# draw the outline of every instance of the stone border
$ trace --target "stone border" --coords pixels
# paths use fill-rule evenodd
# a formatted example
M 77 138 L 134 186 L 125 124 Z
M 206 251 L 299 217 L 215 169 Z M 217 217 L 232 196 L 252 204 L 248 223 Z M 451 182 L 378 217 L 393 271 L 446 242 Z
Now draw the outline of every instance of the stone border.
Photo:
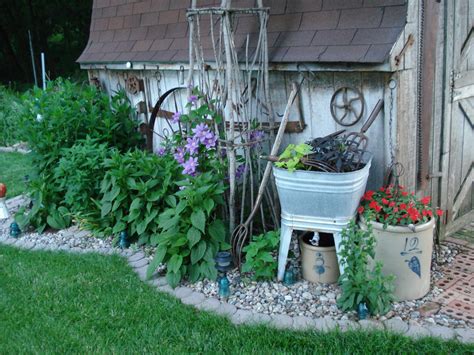
M 16 152 L 22 154 L 27 154 L 31 152 L 31 150 L 13 146 L 9 147 L 2 147 L 4 146 L 0 147 L 0 152 L 4 152 L 9 153 Z
M 321 318 L 314 318 L 303 316 L 297 316 L 293 317 L 281 314 L 270 315 L 247 310 L 238 309 L 233 305 L 213 297 L 206 297 L 203 293 L 197 292 L 187 287 L 183 286 L 172 289 L 168 284 L 165 277 L 155 275 L 150 279 L 146 280 L 146 273 L 149 261 L 143 251 L 135 252 L 129 249 L 125 250 L 106 248 L 99 249 L 59 248 L 52 246 L 36 245 L 32 242 L 0 236 L 0 244 L 11 245 L 26 250 L 55 250 L 68 251 L 74 253 L 86 253 L 93 252 L 106 255 L 117 254 L 127 258 L 128 263 L 137 274 L 140 279 L 154 287 L 159 291 L 166 293 L 180 299 L 183 304 L 193 306 L 200 310 L 212 312 L 227 317 L 235 325 L 246 324 L 250 325 L 263 324 L 279 329 L 329 331 L 334 330 L 347 331 L 360 329 L 369 331 L 376 330 L 383 330 L 417 339 L 430 336 L 445 340 L 456 339 L 463 343 L 474 343 L 474 329 L 466 328 L 452 328 L 436 325 L 424 326 L 412 321 L 406 322 L 396 318 L 389 319 L 382 322 L 371 319 L 358 321 L 346 320 L 334 320 L 328 316 Z

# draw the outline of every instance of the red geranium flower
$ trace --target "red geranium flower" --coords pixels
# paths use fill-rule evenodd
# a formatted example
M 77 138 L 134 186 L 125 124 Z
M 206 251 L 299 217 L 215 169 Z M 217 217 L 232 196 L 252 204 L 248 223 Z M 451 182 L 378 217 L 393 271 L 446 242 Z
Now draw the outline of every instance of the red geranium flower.
M 430 203 L 431 199 L 431 197 L 429 196 L 425 196 L 427 197 L 423 197 L 420 201 L 422 204 L 427 205 Z
M 394 186 L 388 185 L 373 191 L 367 191 L 363 196 L 361 200 L 360 207 L 357 209 L 358 213 L 363 215 L 367 218 L 372 218 L 376 221 L 386 224 L 404 225 L 424 223 L 433 218 L 442 215 L 443 211 L 434 209 L 430 207 L 432 197 L 426 196 L 420 198 L 410 192 L 404 190 L 403 186 L 399 186 L 395 194 Z
M 443 215 L 443 210 L 439 209 L 437 209 L 436 212 L 437 216 L 439 216 L 439 217 Z

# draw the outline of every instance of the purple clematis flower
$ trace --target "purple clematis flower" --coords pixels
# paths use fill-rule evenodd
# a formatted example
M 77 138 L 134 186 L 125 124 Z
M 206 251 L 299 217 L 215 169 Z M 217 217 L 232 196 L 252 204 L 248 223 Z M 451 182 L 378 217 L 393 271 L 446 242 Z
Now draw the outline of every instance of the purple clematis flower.
M 163 147 L 159 147 L 157 151 L 157 155 L 160 156 L 164 156 L 166 153 L 166 149 Z
M 206 135 L 204 141 L 201 143 L 205 144 L 206 148 L 209 149 L 214 149 L 216 145 L 217 141 L 217 137 L 214 133 L 209 131 Z
M 182 147 L 178 147 L 175 152 L 174 155 L 175 160 L 180 164 L 182 164 L 184 163 L 184 159 L 185 149 Z
M 175 112 L 172 117 L 171 123 L 176 124 L 180 122 L 181 113 L 179 112 Z
M 183 174 L 185 174 L 193 176 L 195 175 L 197 166 L 199 165 L 197 157 L 190 157 L 182 166 L 184 167 Z
M 192 95 L 188 98 L 188 102 L 192 105 L 196 105 L 198 100 L 198 97 L 196 95 Z
M 203 144 L 209 131 L 209 127 L 206 124 L 202 123 L 198 125 L 197 124 L 196 128 L 193 128 L 192 131 L 194 133 L 194 137 L 198 139 Z
M 196 154 L 198 152 L 199 146 L 199 139 L 198 139 L 195 137 L 191 138 L 187 138 L 187 143 L 185 146 L 186 150 L 192 155 Z

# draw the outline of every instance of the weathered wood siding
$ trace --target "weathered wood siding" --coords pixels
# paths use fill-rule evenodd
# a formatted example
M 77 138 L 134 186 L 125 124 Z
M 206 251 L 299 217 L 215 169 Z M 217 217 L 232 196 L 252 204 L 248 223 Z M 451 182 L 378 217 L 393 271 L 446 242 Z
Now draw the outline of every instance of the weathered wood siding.
M 300 96 L 297 103 L 301 109 L 301 113 L 307 125 L 306 129 L 302 133 L 286 134 L 282 147 L 289 143 L 300 143 L 313 138 L 326 135 L 340 129 L 345 128 L 349 131 L 359 131 L 379 99 L 388 99 L 386 85 L 389 78 L 388 73 L 370 72 L 318 72 L 314 81 L 306 80 L 303 85 Z M 141 78 L 146 78 L 149 83 L 146 89 L 153 105 L 163 93 L 174 87 L 181 86 L 179 72 L 171 70 L 161 70 L 158 75 L 154 70 L 140 71 L 117 71 L 106 70 L 92 71 L 88 72 L 91 77 L 98 77 L 107 92 L 111 93 L 119 88 L 125 87 L 125 76 L 130 75 L 135 75 Z M 354 127 L 342 127 L 333 120 L 330 110 L 330 101 L 334 91 L 343 86 L 349 86 L 357 88 L 363 93 L 365 101 L 364 113 L 362 118 Z M 388 121 L 384 120 L 385 115 L 383 109 L 377 119 L 367 133 L 369 140 L 369 149 L 374 155 L 373 164 L 369 181 L 369 188 L 378 188 L 382 183 L 385 170 L 388 163 L 387 134 Z M 301 80 L 300 74 L 297 72 L 271 71 L 270 78 L 271 96 L 275 112 L 282 116 L 293 83 Z M 144 94 L 140 93 L 136 95 L 128 95 L 134 105 L 144 99 Z M 176 111 L 174 100 L 169 100 L 164 108 L 170 111 Z M 183 96 L 177 107 L 179 111 L 185 111 L 186 98 Z M 290 121 L 298 119 L 295 105 L 290 116 Z M 155 130 L 159 130 L 163 127 L 156 126 Z M 145 116 L 141 114 L 141 119 L 145 121 Z M 157 125 L 162 124 L 162 120 L 158 120 Z

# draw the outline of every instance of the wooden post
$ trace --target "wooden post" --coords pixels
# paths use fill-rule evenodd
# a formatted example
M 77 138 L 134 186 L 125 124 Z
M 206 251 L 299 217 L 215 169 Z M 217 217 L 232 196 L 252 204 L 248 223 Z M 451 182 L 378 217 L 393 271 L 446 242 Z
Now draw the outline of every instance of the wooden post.
M 226 65 L 227 97 L 225 109 L 226 113 L 226 117 L 229 121 L 229 130 L 226 131 L 228 144 L 227 145 L 227 154 L 229 165 L 229 230 L 232 231 L 235 229 L 235 215 L 236 171 L 236 159 L 234 147 L 235 135 L 234 116 L 235 112 L 234 108 L 237 103 L 235 87 L 235 76 L 233 72 L 233 64 L 231 54 L 230 36 L 232 36 L 230 24 L 229 12 L 225 12 L 223 16 L 223 37 L 225 49 Z M 230 8 L 231 0 L 222 0 L 221 7 L 226 8 Z

